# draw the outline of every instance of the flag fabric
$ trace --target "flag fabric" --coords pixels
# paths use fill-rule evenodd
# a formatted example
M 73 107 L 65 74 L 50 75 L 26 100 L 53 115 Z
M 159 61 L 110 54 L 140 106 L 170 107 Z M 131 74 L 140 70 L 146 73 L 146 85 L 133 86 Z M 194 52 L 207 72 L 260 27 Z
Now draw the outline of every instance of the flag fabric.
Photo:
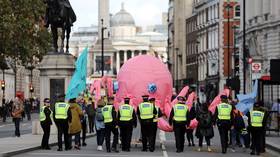
M 88 48 L 85 48 L 82 53 L 77 60 L 75 64 L 76 68 L 76 69 L 71 80 L 66 93 L 66 99 L 68 100 L 73 98 L 77 98 L 81 92 L 82 92 L 86 89 L 86 85 L 87 67 L 87 62 L 88 52 Z
M 246 94 L 241 94 L 237 95 L 237 97 L 239 101 L 239 102 L 236 106 L 237 109 L 245 114 L 250 111 L 253 107 L 254 102 L 255 103 L 257 95 L 258 87 L 258 80 L 256 80 L 254 86 L 253 85 L 253 89 L 252 93 Z
M 229 96 L 230 91 L 228 90 L 230 89 L 224 89 L 219 95 L 215 97 L 215 98 L 210 105 L 208 109 L 210 110 L 208 111 L 211 111 L 214 115 L 217 106 L 221 103 L 221 100 L 220 96 L 223 95 Z

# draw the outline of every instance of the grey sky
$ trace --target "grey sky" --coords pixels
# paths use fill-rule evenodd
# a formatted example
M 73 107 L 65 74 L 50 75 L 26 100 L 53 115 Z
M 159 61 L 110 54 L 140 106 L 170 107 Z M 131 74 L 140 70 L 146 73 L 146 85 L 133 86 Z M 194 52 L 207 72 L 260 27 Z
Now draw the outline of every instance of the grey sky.
M 116 14 L 121 8 L 121 3 L 124 2 L 125 4 L 125 9 L 130 13 L 131 13 L 135 20 L 137 26 L 146 26 L 156 24 L 160 24 L 161 22 L 161 16 L 162 12 L 167 12 L 168 8 L 168 0 L 110 0 L 110 13 Z M 98 0 L 70 0 L 72 6 L 77 16 L 77 21 L 74 25 L 74 29 L 77 29 L 77 27 L 85 26 L 89 26 L 93 24 L 97 25 L 98 11 Z

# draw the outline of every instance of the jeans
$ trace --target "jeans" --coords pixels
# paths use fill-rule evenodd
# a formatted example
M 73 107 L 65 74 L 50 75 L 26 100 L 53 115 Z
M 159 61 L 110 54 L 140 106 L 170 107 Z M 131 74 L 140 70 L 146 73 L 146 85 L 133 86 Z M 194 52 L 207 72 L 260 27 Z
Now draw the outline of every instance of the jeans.
M 80 139 L 81 141 L 80 133 L 82 132 L 77 132 L 79 133 L 69 135 L 69 143 L 71 148 L 72 144 L 72 136 L 76 137 L 75 138 L 75 139 L 74 142 L 75 140 L 75 145 L 78 146 L 80 146 Z
M 21 118 L 14 118 L 15 128 L 15 136 L 20 137 L 20 122 Z
M 97 134 L 97 144 L 98 146 L 102 146 L 104 141 L 105 133 L 105 129 L 103 128 L 99 130 L 96 130 Z
M 43 136 L 41 144 L 41 148 L 45 149 L 43 148 L 49 148 L 49 144 L 50 130 L 50 125 L 48 124 L 41 123 L 41 127 L 42 127 L 44 133 Z

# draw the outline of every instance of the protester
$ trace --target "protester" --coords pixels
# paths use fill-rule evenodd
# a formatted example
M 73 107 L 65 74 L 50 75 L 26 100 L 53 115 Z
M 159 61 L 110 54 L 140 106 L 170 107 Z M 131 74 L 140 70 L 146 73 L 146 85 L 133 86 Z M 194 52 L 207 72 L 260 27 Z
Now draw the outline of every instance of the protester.
M 79 99 L 79 102 L 78 102 L 82 111 L 83 115 L 81 118 L 82 130 L 82 146 L 87 146 L 86 141 L 87 124 L 87 120 L 88 118 L 86 112 L 86 106 L 85 101 L 81 96 Z
M 76 137 L 75 138 L 75 144 L 74 148 L 78 150 L 80 150 L 80 143 L 81 139 L 80 136 L 82 127 L 81 124 L 81 118 L 83 115 L 83 113 L 80 107 L 76 102 L 76 99 L 74 98 L 72 99 L 70 99 L 69 102 L 71 112 L 72 120 L 70 124 L 69 122 L 69 140 L 70 148 L 72 148 L 71 144 L 72 142 L 72 136 Z
M 232 119 L 233 126 L 230 131 L 230 136 L 231 134 L 230 139 L 231 139 L 230 141 L 231 147 L 233 152 L 235 152 L 235 146 L 238 145 L 239 147 L 240 143 L 240 137 L 241 129 L 245 128 L 245 125 L 243 119 L 243 113 L 241 112 L 235 107 L 236 103 L 234 103 L 232 104 L 233 116 L 233 121 Z
M 88 101 L 86 109 L 86 112 L 88 116 L 89 132 L 90 133 L 94 133 L 94 123 L 95 119 L 94 121 L 95 116 L 95 112 L 94 103 L 92 100 L 92 98 L 89 98 Z
M 97 103 L 97 107 L 95 117 L 95 124 L 97 139 L 97 146 L 98 144 L 97 149 L 98 151 L 102 151 L 103 149 L 102 145 L 103 145 L 105 134 L 105 129 L 104 118 L 102 113 L 102 109 L 105 104 L 105 103 L 101 98 Z
M 195 146 L 193 134 L 194 130 L 192 127 L 187 127 L 186 131 L 187 137 L 188 142 L 189 146 Z M 189 112 L 190 113 L 189 117 L 191 121 L 192 120 L 196 117 L 196 109 L 194 105 L 193 104 Z
M 211 152 L 212 150 L 210 147 L 210 140 L 213 136 L 214 138 L 213 124 L 214 120 L 213 119 L 212 114 L 208 109 L 208 105 L 205 103 L 203 103 L 199 109 L 197 113 L 196 118 L 198 122 L 198 125 L 196 129 L 196 136 L 199 140 L 199 146 L 198 151 L 201 151 L 202 148 L 203 138 L 205 138 L 207 144 L 207 148 L 208 152 Z
M 20 122 L 22 118 L 22 114 L 24 110 L 23 107 L 22 101 L 17 97 L 15 98 L 17 99 L 15 99 L 12 111 L 13 122 L 15 123 L 15 135 L 16 137 L 20 137 Z
M 49 98 L 45 98 L 44 101 L 44 106 L 41 108 L 40 113 L 40 123 L 43 130 L 43 136 L 41 144 L 41 149 L 43 149 L 50 150 L 49 141 L 50 133 L 50 129 L 52 124 L 51 115 L 52 117 L 52 112 L 50 108 L 50 102 Z

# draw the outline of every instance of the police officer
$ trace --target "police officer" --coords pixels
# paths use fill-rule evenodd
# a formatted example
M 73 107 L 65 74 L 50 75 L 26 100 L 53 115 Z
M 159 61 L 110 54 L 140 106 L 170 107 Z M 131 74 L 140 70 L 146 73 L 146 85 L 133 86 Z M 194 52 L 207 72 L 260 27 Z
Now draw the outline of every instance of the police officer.
M 162 117 L 162 113 L 160 109 L 160 108 L 155 105 L 155 98 L 151 98 L 149 99 L 150 103 L 152 103 L 154 105 L 157 111 L 157 113 L 154 118 L 153 121 L 153 125 L 152 123 L 153 130 L 152 128 L 153 132 L 152 141 L 151 146 L 150 146 L 153 151 L 155 148 L 155 144 L 157 132 L 157 128 L 158 128 L 157 126 L 158 122 L 158 118 L 161 117 Z
M 133 128 L 134 127 L 135 129 L 137 125 L 137 121 L 136 114 L 133 107 L 130 104 L 129 106 L 130 98 L 126 97 L 124 100 L 124 104 L 123 104 L 119 107 L 118 116 L 118 123 L 120 127 L 120 131 L 122 147 L 122 151 L 130 152 L 130 145 L 132 136 Z
M 178 103 L 174 105 L 171 111 L 169 119 L 169 124 L 173 126 L 175 137 L 177 153 L 180 153 L 184 151 L 185 135 L 186 129 L 186 125 L 189 126 L 190 120 L 189 115 L 189 111 L 187 105 L 185 105 L 185 98 L 181 96 L 179 96 L 177 97 Z
M 148 95 L 144 95 L 142 96 L 143 100 L 143 104 L 142 102 L 138 107 L 137 112 L 138 117 L 140 121 L 141 126 L 142 142 L 142 151 L 147 151 L 147 142 L 149 145 L 149 151 L 153 153 L 154 149 L 152 145 L 153 133 L 154 135 L 153 131 L 151 131 L 153 128 L 153 120 L 155 116 L 157 113 L 155 106 L 151 103 L 149 101 L 149 97 Z
M 232 126 L 233 114 L 232 106 L 228 103 L 228 99 L 226 95 L 221 95 L 221 102 L 216 108 L 215 115 L 214 113 L 214 118 L 217 123 L 218 128 L 220 136 L 221 144 L 222 148 L 222 152 L 224 155 L 227 151 L 228 144 L 228 140 L 229 132 Z
M 254 104 L 253 110 L 249 112 L 248 119 L 249 129 L 251 133 L 252 139 L 252 152 L 249 154 L 254 155 L 260 155 L 261 149 L 261 143 L 263 131 L 265 125 L 264 121 L 265 123 L 264 117 L 265 119 L 265 112 L 261 109 L 260 104 L 259 102 L 258 102 Z
M 115 109 L 113 105 L 114 101 L 114 97 L 110 97 L 109 96 L 107 105 L 102 108 L 102 113 L 104 118 L 105 128 L 105 136 L 106 146 L 107 152 L 111 152 L 111 148 L 110 144 L 111 138 L 111 132 L 112 132 L 114 136 L 113 138 L 112 151 L 119 152 L 117 149 L 118 140 L 119 132 L 118 134 L 117 118 L 117 114 Z
M 59 98 L 58 102 L 55 104 L 54 111 L 54 120 L 57 127 L 58 133 L 58 150 L 56 151 L 62 151 L 62 135 L 64 135 L 65 150 L 69 150 L 71 149 L 69 141 L 69 137 L 68 132 L 69 127 L 68 122 L 71 122 L 72 118 L 71 110 L 69 109 L 70 105 L 64 101 L 64 95 L 60 95 Z
M 52 124 L 52 119 L 51 121 L 52 114 L 52 110 L 50 108 L 50 102 L 49 98 L 45 98 L 44 101 L 44 106 L 41 108 L 40 113 L 40 120 L 41 126 L 43 130 L 43 136 L 41 144 L 41 149 L 51 150 L 50 149 L 49 144 L 50 128 Z

